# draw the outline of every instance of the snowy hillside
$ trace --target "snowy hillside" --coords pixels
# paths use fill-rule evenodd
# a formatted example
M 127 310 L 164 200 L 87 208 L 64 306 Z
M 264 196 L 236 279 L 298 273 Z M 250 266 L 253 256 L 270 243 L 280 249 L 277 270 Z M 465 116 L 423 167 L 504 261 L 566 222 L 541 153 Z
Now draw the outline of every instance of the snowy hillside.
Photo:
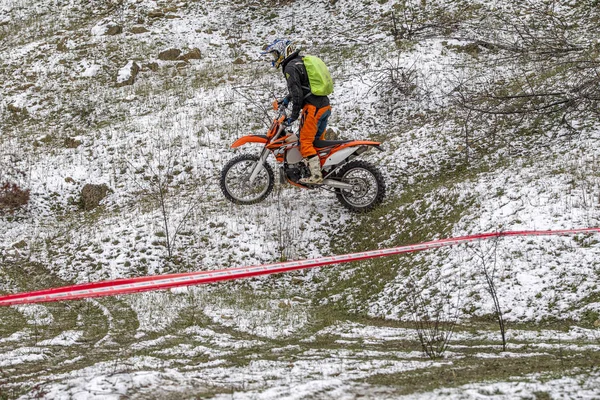
M 14 293 L 78 283 L 176 272 L 201 271 L 370 250 L 483 232 L 600 227 L 600 128 L 597 123 L 598 42 L 590 28 L 598 16 L 591 1 L 567 4 L 478 1 L 269 1 L 3 0 L 0 8 L 0 201 L 11 183 L 30 194 L 27 204 L 17 208 L 0 207 L 0 293 Z M 238 398 L 480 398 L 593 398 L 600 395 L 600 240 L 593 235 L 513 238 L 233 282 L 116 297 L 0 308 L 0 398 Z M 329 137 L 382 141 L 384 150 L 360 156 L 382 168 L 388 193 L 382 206 L 368 214 L 350 214 L 330 192 L 301 190 L 277 181 L 274 193 L 259 205 L 239 206 L 226 201 L 219 188 L 219 172 L 235 154 L 259 152 L 258 145 L 231 150 L 230 144 L 247 133 L 264 134 L 273 116 L 271 101 L 287 93 L 283 77 L 260 52 L 279 36 L 295 39 L 307 54 L 319 55 L 328 65 L 335 81 Z M 540 38 L 535 54 L 526 52 L 531 37 Z M 537 11 L 549 18 L 530 25 Z M 531 30 L 516 36 L 521 22 Z M 500 20 L 502 29 L 486 31 Z

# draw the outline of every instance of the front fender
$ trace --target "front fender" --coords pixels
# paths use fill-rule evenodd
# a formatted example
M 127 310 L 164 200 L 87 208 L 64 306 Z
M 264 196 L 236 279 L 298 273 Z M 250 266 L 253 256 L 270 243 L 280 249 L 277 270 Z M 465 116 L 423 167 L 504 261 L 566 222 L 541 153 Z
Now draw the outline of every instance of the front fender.
M 261 143 L 263 144 L 267 143 L 267 136 L 265 135 L 248 135 L 240 138 L 235 141 L 231 146 L 231 148 L 236 148 L 248 143 Z

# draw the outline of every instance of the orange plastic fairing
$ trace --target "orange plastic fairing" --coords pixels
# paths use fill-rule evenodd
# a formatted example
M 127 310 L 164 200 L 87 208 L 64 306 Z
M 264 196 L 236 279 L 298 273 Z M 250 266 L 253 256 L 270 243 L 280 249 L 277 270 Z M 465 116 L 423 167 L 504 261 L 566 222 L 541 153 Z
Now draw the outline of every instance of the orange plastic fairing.
M 280 147 L 286 143 L 288 143 L 286 140 L 292 135 L 287 135 L 285 136 L 280 138 L 270 143 L 267 146 L 268 149 L 272 150 L 276 149 Z
M 262 135 L 248 135 L 240 138 L 235 141 L 231 146 L 232 148 L 236 148 L 248 143 L 263 143 L 263 144 L 267 142 L 267 140 L 266 136 Z

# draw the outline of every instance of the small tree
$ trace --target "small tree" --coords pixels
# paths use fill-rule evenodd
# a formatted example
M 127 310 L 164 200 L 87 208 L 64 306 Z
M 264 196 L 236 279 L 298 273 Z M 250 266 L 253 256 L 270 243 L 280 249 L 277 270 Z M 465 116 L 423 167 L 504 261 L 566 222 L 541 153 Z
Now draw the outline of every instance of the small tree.
M 497 268 L 498 263 L 497 258 L 498 239 L 496 238 L 491 248 L 487 250 L 485 248 L 484 249 L 480 241 L 480 247 L 474 251 L 480 262 L 479 264 L 485 280 L 487 290 L 493 302 L 495 312 L 495 316 L 499 326 L 501 334 L 503 352 L 506 351 L 507 347 L 506 334 L 506 321 L 504 320 L 503 313 L 499 298 L 498 291 L 496 286 Z
M 175 178 L 182 173 L 181 161 L 183 157 L 180 139 L 164 138 L 157 138 L 155 147 L 149 151 L 143 150 L 135 158 L 143 161 L 142 165 L 134 165 L 131 161 L 127 162 L 134 171 L 134 181 L 137 186 L 152 199 L 159 209 L 163 231 L 160 235 L 164 237 L 164 244 L 169 262 L 175 261 L 175 246 L 177 238 L 201 199 L 197 195 L 200 191 L 195 183 L 190 190 L 184 190 Z M 180 209 L 184 208 L 183 214 L 176 216 L 174 212 L 176 208 Z M 182 196 L 180 192 L 189 192 L 187 196 Z M 141 179 L 137 176 L 141 174 Z

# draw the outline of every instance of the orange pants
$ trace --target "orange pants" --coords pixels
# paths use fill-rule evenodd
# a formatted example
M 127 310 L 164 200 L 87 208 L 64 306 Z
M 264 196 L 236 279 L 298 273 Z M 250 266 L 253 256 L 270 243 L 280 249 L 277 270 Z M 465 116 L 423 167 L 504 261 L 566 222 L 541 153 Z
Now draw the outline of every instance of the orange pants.
M 303 107 L 300 119 L 300 129 L 299 133 L 300 151 L 302 157 L 307 158 L 317 154 L 317 152 L 313 145 L 313 142 L 324 137 L 328 119 L 331 113 L 331 107 L 330 105 L 317 109 L 313 104 L 307 104 Z

